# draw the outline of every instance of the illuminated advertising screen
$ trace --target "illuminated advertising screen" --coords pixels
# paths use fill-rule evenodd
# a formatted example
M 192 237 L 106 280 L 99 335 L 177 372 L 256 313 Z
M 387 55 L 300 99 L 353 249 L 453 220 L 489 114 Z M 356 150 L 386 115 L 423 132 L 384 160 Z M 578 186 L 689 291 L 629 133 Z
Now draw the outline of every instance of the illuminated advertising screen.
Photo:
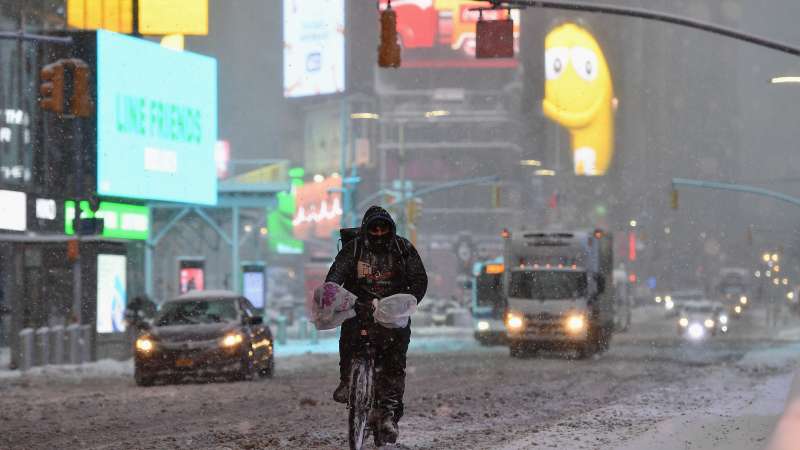
M 205 289 L 204 282 L 204 261 L 200 260 L 181 260 L 179 263 L 179 293 L 184 294 L 191 291 L 201 291 Z
M 402 61 L 401 68 L 494 68 L 517 67 L 518 62 L 515 58 L 499 59 L 475 59 L 476 41 L 476 24 L 479 19 L 479 12 L 469 9 L 487 6 L 487 2 L 458 0 L 394 0 L 390 3 L 397 15 L 397 29 L 402 50 Z M 507 10 L 483 11 L 483 20 L 504 20 L 509 18 Z M 512 10 L 511 16 L 514 21 L 514 34 L 515 48 L 518 48 L 520 23 L 518 11 Z M 389 0 L 380 0 L 381 10 L 386 8 Z
M 217 174 L 214 154 L 217 141 L 217 62 L 212 58 L 192 53 L 169 50 L 149 41 L 100 30 L 97 34 L 97 185 L 98 194 L 119 197 L 169 201 L 211 205 L 216 204 Z
M 243 295 L 257 308 L 262 309 L 265 305 L 265 274 L 263 266 L 261 267 L 255 267 L 251 269 L 245 268 L 243 274 Z
M 296 189 L 296 212 L 292 223 L 295 237 L 301 239 L 317 238 L 326 239 L 331 238 L 333 232 L 337 231 L 340 227 L 343 212 L 341 204 L 341 193 L 342 181 L 340 177 L 329 177 L 320 182 L 308 183 Z
M 137 240 L 146 240 L 149 235 L 149 224 L 150 220 L 149 207 L 111 202 L 100 202 L 98 212 L 92 212 L 88 202 L 83 200 L 80 204 L 81 218 L 101 218 L 105 221 L 102 236 L 114 238 Z M 64 230 L 66 235 L 74 235 L 75 201 L 65 201 Z
M 26 231 L 27 227 L 27 195 L 23 192 L 0 190 L 0 229 L 16 231 Z
M 113 333 L 125 331 L 124 314 L 127 302 L 126 285 L 126 269 L 127 259 L 125 255 L 97 254 L 97 302 L 96 329 L 97 333 Z
M 290 98 L 336 93 L 345 91 L 345 0 L 283 0 L 284 75 L 284 96 Z

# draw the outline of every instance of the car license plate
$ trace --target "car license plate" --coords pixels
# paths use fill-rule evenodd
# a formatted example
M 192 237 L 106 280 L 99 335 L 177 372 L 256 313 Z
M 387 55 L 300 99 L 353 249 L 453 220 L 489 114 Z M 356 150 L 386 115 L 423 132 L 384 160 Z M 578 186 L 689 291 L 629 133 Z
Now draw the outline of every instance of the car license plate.
M 186 358 L 178 358 L 175 363 L 176 367 L 190 367 L 194 364 L 193 363 L 192 359 Z

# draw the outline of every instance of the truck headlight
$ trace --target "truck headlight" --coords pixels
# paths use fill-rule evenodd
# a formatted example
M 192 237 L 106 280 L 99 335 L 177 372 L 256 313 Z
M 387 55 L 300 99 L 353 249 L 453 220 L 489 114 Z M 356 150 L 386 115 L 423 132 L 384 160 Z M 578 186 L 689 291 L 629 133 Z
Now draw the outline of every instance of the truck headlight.
M 241 333 L 231 333 L 226 335 L 221 342 L 222 347 L 233 347 L 238 345 L 243 342 L 243 337 Z
M 141 337 L 136 340 L 135 345 L 137 351 L 144 353 L 148 353 L 152 351 L 155 347 L 154 341 L 148 337 Z
M 506 323 L 507 327 L 511 330 L 518 330 L 522 328 L 523 324 L 523 318 L 521 314 L 513 312 L 509 312 L 506 319 Z
M 565 324 L 566 329 L 568 333 L 573 334 L 577 334 L 584 330 L 585 326 L 585 318 L 583 314 L 570 314 L 567 318 Z
M 477 330 L 480 331 L 488 331 L 490 328 L 490 326 L 488 322 L 486 321 L 479 321 L 477 324 Z
M 683 317 L 679 319 L 679 325 L 684 328 L 688 326 L 689 322 L 687 318 L 685 317 Z

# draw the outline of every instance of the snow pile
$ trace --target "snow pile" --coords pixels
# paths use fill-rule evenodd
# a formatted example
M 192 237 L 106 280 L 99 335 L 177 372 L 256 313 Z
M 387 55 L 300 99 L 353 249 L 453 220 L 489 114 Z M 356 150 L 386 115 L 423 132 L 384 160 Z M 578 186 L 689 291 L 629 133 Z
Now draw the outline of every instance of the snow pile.
M 84 378 L 95 378 L 128 377 L 133 376 L 133 359 L 122 361 L 108 359 L 104 359 L 94 362 L 87 363 L 80 365 L 51 365 L 39 367 L 34 367 L 27 371 L 13 370 L 0 370 L 0 379 L 5 378 L 15 378 L 31 376 L 50 378 L 50 377 L 79 379 Z
M 740 368 L 756 372 L 780 370 L 790 366 L 796 366 L 800 358 L 800 343 L 796 343 L 775 347 L 769 347 L 762 349 L 751 351 L 745 354 L 743 358 L 738 361 L 736 365 Z

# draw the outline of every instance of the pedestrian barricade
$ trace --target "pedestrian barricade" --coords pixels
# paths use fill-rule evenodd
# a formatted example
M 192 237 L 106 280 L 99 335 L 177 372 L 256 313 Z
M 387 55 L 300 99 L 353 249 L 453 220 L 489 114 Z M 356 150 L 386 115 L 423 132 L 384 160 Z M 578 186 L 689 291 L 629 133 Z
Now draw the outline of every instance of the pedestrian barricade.
M 42 327 L 37 329 L 27 328 L 23 329 L 19 332 L 20 348 L 20 362 L 19 366 L 22 371 L 26 371 L 36 366 L 67 364 L 81 364 L 91 360 L 91 347 L 93 335 L 91 325 L 84 325 L 73 324 L 66 327 L 62 326 Z

